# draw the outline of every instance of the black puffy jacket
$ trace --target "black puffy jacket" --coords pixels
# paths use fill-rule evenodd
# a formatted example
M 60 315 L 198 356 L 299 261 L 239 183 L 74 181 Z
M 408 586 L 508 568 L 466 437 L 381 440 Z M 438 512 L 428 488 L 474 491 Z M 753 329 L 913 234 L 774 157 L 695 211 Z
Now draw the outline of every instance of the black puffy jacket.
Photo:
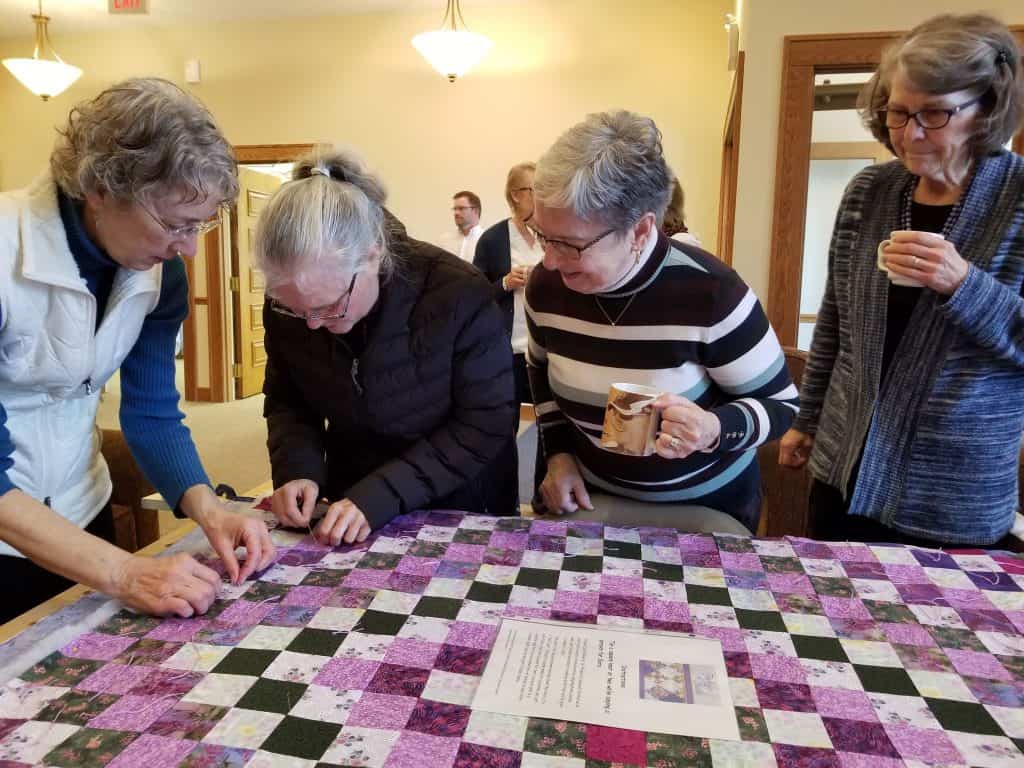
M 322 495 L 333 501 L 348 498 L 357 505 L 375 530 L 396 515 L 420 508 L 456 509 L 491 514 L 517 514 L 517 467 L 499 459 L 508 456 L 515 407 L 511 349 L 501 313 L 493 302 L 491 285 L 471 266 L 435 246 L 411 239 L 394 220 L 388 244 L 397 261 L 396 273 L 381 282 L 379 299 L 370 313 L 346 334 L 337 336 L 322 328 L 311 331 L 303 320 L 284 316 L 264 307 L 265 341 L 268 358 L 264 388 L 269 448 L 275 488 L 299 478 L 317 481 Z

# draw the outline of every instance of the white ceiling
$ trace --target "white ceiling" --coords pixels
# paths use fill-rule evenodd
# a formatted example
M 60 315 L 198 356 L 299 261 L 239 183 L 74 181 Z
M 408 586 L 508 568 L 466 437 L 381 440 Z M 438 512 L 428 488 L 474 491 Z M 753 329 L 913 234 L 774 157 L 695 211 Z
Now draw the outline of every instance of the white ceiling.
M 128 28 L 132 26 L 188 23 L 239 18 L 259 19 L 301 16 L 324 16 L 402 10 L 425 11 L 436 8 L 439 25 L 445 8 L 445 0 L 149 0 L 149 15 L 109 15 L 108 0 L 43 0 L 43 12 L 52 19 L 50 27 L 52 35 L 105 28 Z M 0 0 L 0 37 L 31 36 L 33 27 L 29 16 L 37 12 L 37 0 Z M 515 2 L 515 0 L 463 0 L 463 12 L 469 15 L 474 5 Z

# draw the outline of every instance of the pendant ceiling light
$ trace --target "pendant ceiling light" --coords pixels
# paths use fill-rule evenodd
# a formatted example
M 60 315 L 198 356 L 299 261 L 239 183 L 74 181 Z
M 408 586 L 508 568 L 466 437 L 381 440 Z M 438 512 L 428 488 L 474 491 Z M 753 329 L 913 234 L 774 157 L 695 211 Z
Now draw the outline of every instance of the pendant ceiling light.
M 27 88 L 45 101 L 63 92 L 82 75 L 82 69 L 66 64 L 57 54 L 49 40 L 47 28 L 49 17 L 43 15 L 41 0 L 39 0 L 38 13 L 31 16 L 35 24 L 35 47 L 31 58 L 11 58 L 3 60 L 4 66 Z M 46 49 L 49 49 L 50 57 L 46 57 Z
M 472 68 L 484 57 L 492 46 L 492 41 L 482 35 L 470 32 L 463 18 L 458 0 L 447 0 L 447 7 L 440 29 L 416 35 L 412 40 L 412 44 L 423 57 L 439 72 L 453 82 Z

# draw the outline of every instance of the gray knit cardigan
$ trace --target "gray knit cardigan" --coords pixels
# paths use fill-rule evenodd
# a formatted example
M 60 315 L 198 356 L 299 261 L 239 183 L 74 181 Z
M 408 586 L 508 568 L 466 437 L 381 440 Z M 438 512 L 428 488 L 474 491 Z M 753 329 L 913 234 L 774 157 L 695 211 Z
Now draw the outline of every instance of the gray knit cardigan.
M 1005 151 L 980 160 L 950 240 L 970 265 L 966 279 L 950 298 L 924 289 L 894 355 L 884 385 L 880 386 L 880 370 L 886 325 L 888 279 L 876 266 L 877 244 L 900 226 L 901 200 L 912 177 L 899 161 L 870 167 L 853 178 L 840 205 L 830 247 L 828 279 L 802 384 L 801 409 L 793 427 L 816 437 L 808 466 L 815 477 L 844 492 L 863 445 L 863 456 L 849 513 L 873 518 L 906 534 L 960 543 L 992 544 L 1011 528 L 1017 506 L 1018 461 L 1024 416 L 1024 158 Z

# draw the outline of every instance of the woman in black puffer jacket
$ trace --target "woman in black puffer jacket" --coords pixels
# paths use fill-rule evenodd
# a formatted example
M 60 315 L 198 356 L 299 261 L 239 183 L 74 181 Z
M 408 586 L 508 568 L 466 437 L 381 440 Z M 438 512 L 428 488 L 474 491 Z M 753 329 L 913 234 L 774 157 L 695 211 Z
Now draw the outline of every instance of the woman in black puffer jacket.
M 314 533 L 324 543 L 359 542 L 396 515 L 422 508 L 442 508 L 501 515 L 518 513 L 513 424 L 515 409 L 511 348 L 489 284 L 473 267 L 440 249 L 408 237 L 403 226 L 384 209 L 385 189 L 352 153 L 322 148 L 296 164 L 292 180 L 276 192 L 260 219 L 256 241 L 257 260 L 267 282 L 264 317 L 267 364 L 264 394 L 274 486 L 273 511 L 282 523 L 306 528 L 321 497 L 331 503 Z

